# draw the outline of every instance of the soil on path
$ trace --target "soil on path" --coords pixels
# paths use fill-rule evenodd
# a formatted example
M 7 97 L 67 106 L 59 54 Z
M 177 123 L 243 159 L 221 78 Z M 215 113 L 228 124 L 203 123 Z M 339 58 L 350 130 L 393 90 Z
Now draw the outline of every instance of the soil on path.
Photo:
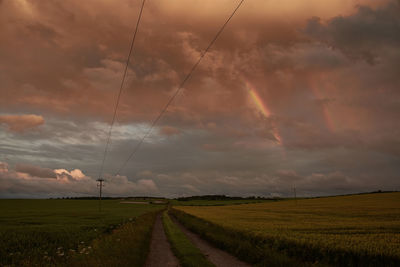
M 186 228 L 179 222 L 175 218 L 171 216 L 171 218 L 180 228 L 194 245 L 198 247 L 203 254 L 208 258 L 208 260 L 218 267 L 250 267 L 251 265 L 240 260 L 230 254 L 215 247 L 208 242 L 203 239 L 198 235 L 192 232 Z
M 152 236 L 150 247 L 150 251 L 145 265 L 147 267 L 158 267 L 162 266 L 171 267 L 180 266 L 179 261 L 172 252 L 171 247 L 167 239 L 162 222 L 161 213 L 157 217 L 155 223 L 153 231 Z

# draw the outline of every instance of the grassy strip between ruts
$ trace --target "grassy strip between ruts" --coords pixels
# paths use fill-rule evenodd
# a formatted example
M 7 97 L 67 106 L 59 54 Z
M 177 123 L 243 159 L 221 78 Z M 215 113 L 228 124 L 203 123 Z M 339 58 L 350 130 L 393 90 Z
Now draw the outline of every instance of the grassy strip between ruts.
M 153 227 L 158 212 L 151 212 L 140 216 L 132 222 L 124 224 L 123 226 L 113 231 L 112 233 L 95 240 L 90 248 L 84 248 L 76 256 L 72 258 L 68 265 L 69 266 L 142 266 L 144 265 L 149 251 L 150 244 Z M 87 254 L 86 252 L 91 252 Z
M 206 258 L 197 247 L 192 244 L 181 230 L 173 223 L 168 214 L 166 210 L 163 214 L 163 223 L 166 234 L 171 246 L 174 253 L 180 261 L 181 265 L 184 267 L 199 267 L 216 266 L 209 262 Z
M 266 245 L 264 240 L 231 229 L 227 229 L 183 212 L 175 209 L 171 209 L 170 212 L 175 217 L 186 227 L 212 243 L 216 246 L 235 255 L 240 259 L 256 266 L 327 266 L 316 263 L 306 263 L 290 258 L 283 252 L 271 248 Z

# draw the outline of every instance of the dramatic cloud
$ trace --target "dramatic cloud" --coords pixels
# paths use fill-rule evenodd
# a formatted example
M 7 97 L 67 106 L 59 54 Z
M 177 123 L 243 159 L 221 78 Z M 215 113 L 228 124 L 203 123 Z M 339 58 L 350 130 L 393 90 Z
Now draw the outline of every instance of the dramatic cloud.
M 119 169 L 131 153 L 236 5 L 238 1 L 159 0 L 146 3 L 128 71 L 127 81 L 123 89 L 104 169 L 107 181 L 106 194 L 157 194 L 171 196 L 208 193 L 278 195 L 290 195 L 295 184 L 300 194 L 308 195 L 355 192 L 380 189 L 399 190 L 400 152 L 400 97 L 398 72 L 400 59 L 400 3 L 393 0 L 365 0 L 245 1 L 219 38 L 133 157 L 117 175 Z M 98 174 L 130 43 L 134 23 L 141 5 L 136 1 L 76 0 L 56 1 L 5 0 L 0 2 L 0 113 L 0 160 L 8 165 L 0 165 L 0 171 L 7 174 L 7 182 L 11 187 L 1 187 L 0 196 L 10 196 L 19 192 L 45 195 L 49 192 L 77 192 L 94 194 L 97 189 L 94 179 Z M 9 170 L 7 166 L 16 166 L 15 170 Z
M 44 120 L 42 116 L 40 116 L 31 114 L 29 115 L 0 115 L 0 124 L 5 124 L 7 125 L 9 130 L 15 132 L 23 132 L 33 128 L 35 128 L 43 124 L 44 124 Z
M 42 168 L 37 166 L 26 164 L 17 164 L 15 168 L 15 170 L 16 172 L 25 173 L 33 177 L 46 178 L 57 178 L 55 171 L 48 168 Z
M 341 49 L 348 55 L 354 57 L 363 57 L 370 63 L 374 63 L 382 49 L 387 49 L 387 46 L 398 47 L 400 43 L 400 11 L 398 2 L 393 2 L 376 9 L 366 6 L 358 6 L 356 13 L 349 16 L 340 16 L 332 18 L 325 23 L 322 23 L 320 18 L 316 17 L 309 20 L 305 30 L 307 34 L 332 46 Z

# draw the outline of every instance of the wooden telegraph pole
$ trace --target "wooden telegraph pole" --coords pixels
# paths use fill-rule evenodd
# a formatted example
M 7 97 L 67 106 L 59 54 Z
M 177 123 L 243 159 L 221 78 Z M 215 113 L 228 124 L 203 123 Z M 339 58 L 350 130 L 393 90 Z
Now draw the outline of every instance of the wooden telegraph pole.
M 99 212 L 101 212 L 101 208 L 102 192 L 102 187 L 104 186 L 103 181 L 104 183 L 104 179 L 100 178 L 96 180 L 98 182 L 97 187 L 99 187 Z

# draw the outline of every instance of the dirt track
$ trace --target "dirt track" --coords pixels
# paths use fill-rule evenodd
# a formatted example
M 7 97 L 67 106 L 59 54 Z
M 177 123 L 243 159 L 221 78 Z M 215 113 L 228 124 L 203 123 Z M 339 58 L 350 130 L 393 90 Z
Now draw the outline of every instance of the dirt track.
M 235 257 L 230 254 L 215 247 L 208 242 L 199 237 L 200 236 L 192 232 L 187 229 L 174 218 L 172 216 L 171 218 L 175 224 L 176 223 L 189 239 L 194 245 L 198 247 L 203 254 L 207 257 L 209 261 L 216 265 L 218 267 L 247 267 L 252 266 L 246 263 L 241 261 Z
M 150 250 L 145 266 L 148 267 L 158 267 L 162 266 L 171 267 L 180 266 L 179 261 L 174 255 L 172 251 L 169 243 L 165 234 L 163 224 L 162 225 L 161 213 L 157 216 L 152 235 L 152 238 L 150 246 Z

